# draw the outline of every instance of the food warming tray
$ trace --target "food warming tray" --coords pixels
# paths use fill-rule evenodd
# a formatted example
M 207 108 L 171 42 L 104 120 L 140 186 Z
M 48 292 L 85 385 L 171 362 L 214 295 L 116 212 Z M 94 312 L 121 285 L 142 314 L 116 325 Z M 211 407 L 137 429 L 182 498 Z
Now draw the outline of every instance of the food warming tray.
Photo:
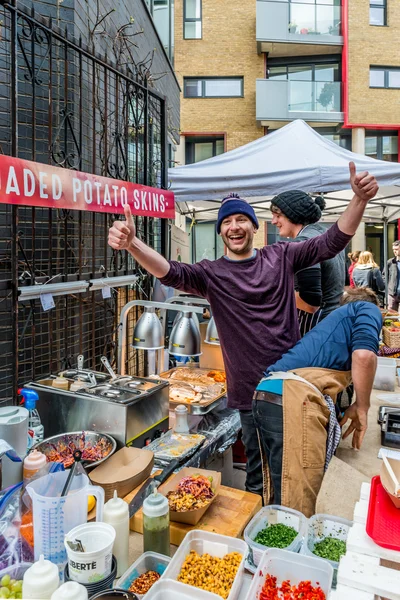
M 177 401 L 170 399 L 170 406 L 173 410 L 178 404 L 184 404 L 187 408 L 189 414 L 196 415 L 205 415 L 221 405 L 222 399 L 226 398 L 226 389 L 224 391 L 208 400 L 200 402 L 186 402 L 183 400 Z M 160 378 L 167 380 L 171 386 L 176 383 L 186 385 L 191 381 L 185 378 L 186 373 L 193 373 L 204 378 L 209 372 L 213 371 L 213 372 L 225 374 L 224 370 L 214 369 L 203 369 L 187 367 L 176 367 L 160 374 Z M 206 385 L 206 383 L 200 382 L 199 385 Z M 196 385 L 196 380 L 193 378 L 194 385 Z M 175 373 L 177 377 L 172 377 Z M 212 381 L 208 384 L 212 386 Z M 224 389 L 227 386 L 224 383 Z

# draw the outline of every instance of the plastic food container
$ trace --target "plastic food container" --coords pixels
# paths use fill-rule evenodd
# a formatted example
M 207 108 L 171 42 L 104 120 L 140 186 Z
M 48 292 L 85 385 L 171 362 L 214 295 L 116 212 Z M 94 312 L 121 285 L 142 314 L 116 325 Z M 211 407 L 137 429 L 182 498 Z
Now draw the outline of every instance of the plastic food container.
M 390 391 L 394 392 L 396 385 L 396 366 L 397 364 L 395 359 L 378 357 L 377 368 L 373 384 L 373 388 L 386 391 Z
M 269 548 L 263 555 L 253 579 L 251 586 L 245 600 L 259 600 L 259 596 L 265 581 L 266 575 L 269 574 L 277 578 L 277 584 L 280 585 L 286 580 L 290 580 L 291 584 L 295 585 L 305 580 L 310 580 L 313 585 L 319 584 L 328 599 L 331 588 L 333 575 L 333 568 L 328 562 L 320 559 L 293 553 L 284 550 Z
M 260 531 L 270 525 L 280 523 L 292 527 L 298 531 L 298 534 L 291 544 L 284 549 L 287 551 L 298 553 L 304 537 L 306 533 L 307 519 L 301 512 L 279 505 L 271 505 L 263 508 L 254 516 L 245 529 L 244 534 L 244 539 L 249 546 L 252 553 L 252 561 L 257 567 L 263 554 L 268 547 L 254 541 L 254 539 Z
M 168 579 L 162 579 L 154 584 L 150 590 L 146 595 L 146 600 L 222 600 L 221 597 L 213 593 L 207 592 L 201 589 L 186 585 L 176 581 Z
M 200 555 L 206 553 L 219 558 L 223 558 L 227 554 L 233 552 L 238 552 L 243 556 L 227 600 L 237 600 L 243 580 L 245 560 L 248 553 L 248 548 L 246 542 L 239 539 L 200 530 L 191 530 L 185 537 L 167 568 L 164 575 L 165 579 L 170 579 L 177 580 L 183 564 L 187 556 L 192 550 L 196 551 Z M 196 593 L 202 591 L 198 588 L 185 584 L 181 584 L 188 590 L 187 595 L 181 598 L 193 598 L 197 597 Z M 210 592 L 205 592 L 209 598 L 218 598 L 222 598 Z M 156 585 L 149 591 L 152 592 Z M 146 595 L 146 600 L 151 597 Z M 167 600 L 166 596 L 163 600 Z
M 151 570 L 156 572 L 162 576 L 171 560 L 171 558 L 167 556 L 153 552 L 144 552 L 121 577 L 118 583 L 118 588 L 121 589 L 128 590 L 134 580 L 147 571 Z M 145 596 L 136 593 L 136 596 L 140 599 Z
M 301 550 L 302 554 L 318 558 L 330 564 L 334 570 L 334 586 L 336 586 L 337 569 L 338 569 L 339 562 L 321 558 L 313 554 L 313 552 L 315 545 L 326 537 L 330 536 L 339 539 L 343 541 L 347 540 L 349 530 L 353 523 L 350 521 L 342 518 L 324 514 L 316 514 L 309 519 L 308 523 L 307 534 Z

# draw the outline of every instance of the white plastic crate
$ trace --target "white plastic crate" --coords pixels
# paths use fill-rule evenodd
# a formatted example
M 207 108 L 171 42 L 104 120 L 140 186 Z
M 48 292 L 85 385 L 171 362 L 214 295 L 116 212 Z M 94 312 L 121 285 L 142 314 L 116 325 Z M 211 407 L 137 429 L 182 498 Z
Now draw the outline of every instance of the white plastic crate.
M 333 570 L 329 563 L 320 559 L 298 554 L 284 550 L 274 549 L 271 548 L 265 551 L 259 564 L 250 589 L 245 600 L 259 600 L 259 596 L 265 581 L 267 574 L 277 578 L 277 584 L 281 585 L 283 581 L 290 580 L 292 585 L 296 585 L 305 580 L 310 580 L 313 585 L 319 585 L 328 599 L 332 584 Z
M 261 559 L 262 554 L 268 547 L 254 541 L 254 539 L 260 531 L 270 525 L 280 523 L 292 527 L 298 531 L 298 534 L 293 541 L 285 550 L 292 552 L 299 552 L 304 537 L 306 533 L 307 519 L 301 512 L 279 505 L 271 505 L 263 508 L 254 516 L 245 529 L 244 534 L 244 539 L 249 546 L 252 553 L 252 557 L 253 563 L 257 566 Z
M 167 568 L 164 575 L 164 579 L 170 579 L 177 580 L 183 564 L 188 554 L 193 550 L 200 555 L 207 553 L 218 558 L 222 558 L 227 554 L 233 552 L 238 552 L 243 556 L 227 600 L 237 600 L 243 580 L 245 559 L 248 553 L 248 547 L 245 541 L 239 539 L 200 530 L 191 530 L 185 537 Z M 194 592 L 197 588 L 185 584 L 181 584 L 189 589 L 188 594 L 190 597 L 194 597 Z M 210 598 L 220 597 L 209 592 L 205 592 Z
M 121 589 L 128 590 L 134 580 L 144 573 L 150 570 L 157 572 L 161 576 L 162 576 L 171 560 L 171 558 L 167 556 L 150 551 L 142 554 L 121 577 L 118 582 L 118 588 Z M 136 594 L 139 599 L 143 598 L 145 594 L 144 595 Z

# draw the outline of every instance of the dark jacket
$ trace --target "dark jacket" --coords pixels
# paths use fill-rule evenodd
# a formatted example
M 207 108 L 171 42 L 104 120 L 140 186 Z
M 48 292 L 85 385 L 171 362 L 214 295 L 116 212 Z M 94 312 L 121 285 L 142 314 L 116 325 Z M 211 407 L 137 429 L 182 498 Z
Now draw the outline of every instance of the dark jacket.
M 397 297 L 398 282 L 399 273 L 397 265 L 397 261 L 396 258 L 391 258 L 393 259 L 388 260 L 385 272 L 385 279 L 388 286 L 388 294 L 391 296 Z
M 385 291 L 385 284 L 381 272 L 379 268 L 368 267 L 367 265 L 356 265 L 352 273 L 354 282 L 356 287 L 363 287 L 367 286 L 377 293 Z
M 345 283 L 345 256 L 343 251 L 331 259 L 324 261 L 319 265 L 307 269 L 307 271 L 313 270 L 313 276 L 317 278 L 318 274 L 316 267 L 320 269 L 320 281 L 322 296 L 321 306 L 322 310 L 321 318 L 325 318 L 332 311 L 339 307 Z M 298 242 L 321 235 L 327 230 L 319 224 L 308 224 L 293 241 Z M 310 304 L 317 305 L 309 301 L 304 294 L 305 291 L 302 279 L 305 273 L 296 273 L 295 284 L 295 289 L 300 292 L 300 297 Z M 308 280 L 304 279 L 305 283 Z

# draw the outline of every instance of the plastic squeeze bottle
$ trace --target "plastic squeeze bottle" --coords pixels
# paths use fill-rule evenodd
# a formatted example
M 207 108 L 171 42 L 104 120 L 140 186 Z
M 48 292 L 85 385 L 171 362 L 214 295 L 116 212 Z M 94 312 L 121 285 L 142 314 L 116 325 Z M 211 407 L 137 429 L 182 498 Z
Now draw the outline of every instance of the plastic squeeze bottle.
M 116 536 L 113 548 L 113 552 L 117 561 L 117 579 L 129 568 L 129 505 L 121 498 L 117 498 L 117 492 L 115 489 L 114 495 L 104 506 L 103 521 L 113 527 L 116 532 Z
M 86 588 L 82 585 L 76 582 L 70 581 L 60 586 L 51 596 L 51 600 L 88 600 L 88 593 Z
M 30 479 L 42 468 L 47 464 L 47 460 L 45 455 L 37 450 L 33 450 L 30 454 L 28 454 L 24 460 L 23 467 L 23 477 L 24 481 Z
M 166 497 L 156 490 L 143 502 L 143 526 L 144 552 L 148 551 L 152 551 L 170 556 L 170 540 L 169 517 L 169 504 Z
M 29 411 L 28 424 L 28 435 L 31 439 L 31 446 L 32 446 L 43 441 L 44 437 L 44 428 L 41 421 L 38 411 L 36 408 L 36 402 L 40 399 L 36 391 L 29 389 L 23 388 L 19 390 L 20 395 L 22 395 L 24 399 L 24 404 L 25 408 Z
M 25 573 L 23 577 L 22 596 L 23 600 L 50 600 L 54 592 L 58 589 L 60 581 L 58 567 L 48 560 L 45 560 L 43 555 L 41 555 L 38 561 L 33 564 Z

